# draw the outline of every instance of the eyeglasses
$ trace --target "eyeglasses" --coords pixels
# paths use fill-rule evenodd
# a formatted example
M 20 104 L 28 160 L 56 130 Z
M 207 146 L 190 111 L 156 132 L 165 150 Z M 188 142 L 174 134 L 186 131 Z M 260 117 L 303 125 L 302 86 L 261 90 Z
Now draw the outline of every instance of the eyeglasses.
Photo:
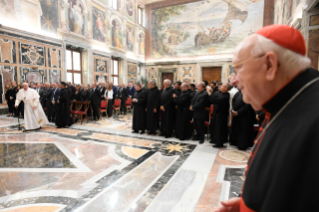
M 238 63 L 230 65 L 233 67 L 231 68 L 234 68 L 238 67 L 238 66 L 246 63 L 251 61 L 251 60 L 260 58 L 266 55 L 267 54 L 263 54 L 261 55 L 260 55 L 256 57 L 252 57 L 248 59 Z
M 239 66 L 240 65 L 244 64 L 251 61 L 255 59 L 258 59 L 264 57 L 266 54 L 265 53 L 258 56 L 254 57 L 252 57 L 250 58 L 241 62 L 234 64 L 231 65 L 233 69 Z M 278 67 L 280 67 L 280 63 L 278 60 Z

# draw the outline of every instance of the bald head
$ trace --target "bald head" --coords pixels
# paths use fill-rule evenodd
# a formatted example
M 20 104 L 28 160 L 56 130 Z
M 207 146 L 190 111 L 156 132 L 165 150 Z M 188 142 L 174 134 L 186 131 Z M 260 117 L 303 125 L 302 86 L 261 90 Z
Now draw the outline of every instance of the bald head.
M 189 87 L 188 84 L 184 83 L 181 85 L 181 91 L 183 92 L 187 90 L 188 90 Z

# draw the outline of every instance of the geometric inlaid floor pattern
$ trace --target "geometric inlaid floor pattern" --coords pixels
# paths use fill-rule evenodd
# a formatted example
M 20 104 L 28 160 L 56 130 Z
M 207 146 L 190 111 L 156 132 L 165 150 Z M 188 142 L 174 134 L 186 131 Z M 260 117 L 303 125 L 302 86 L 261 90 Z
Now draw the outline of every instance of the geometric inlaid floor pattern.
M 238 174 L 240 169 L 246 162 L 236 162 L 219 157 L 219 150 L 213 148 L 207 143 L 203 145 L 190 141 L 181 142 L 176 139 L 166 139 L 158 137 L 151 137 L 129 134 L 130 120 L 129 116 L 123 120 L 119 118 L 109 121 L 104 119 L 100 121 L 81 125 L 74 125 L 70 128 L 58 129 L 51 125 L 45 126 L 42 130 L 34 132 L 22 132 L 18 130 L 15 120 L 1 116 L 0 121 L 0 211 L 36 211 L 77 211 L 90 212 L 109 211 L 113 212 L 122 211 L 136 212 L 143 211 L 212 211 L 221 199 L 226 198 L 237 192 L 237 187 L 241 184 L 240 177 L 231 177 Z M 207 203 L 205 193 L 215 193 L 219 200 L 212 201 L 215 196 Z M 231 183 L 232 187 L 225 192 L 220 191 L 222 186 Z M 229 166 L 236 166 L 236 170 L 232 172 Z M 221 197 L 220 193 L 227 193 L 226 197 Z M 1 120 L 5 120 L 5 124 L 1 125 Z M 212 185 L 217 188 L 212 191 Z M 110 130 L 105 132 L 104 128 Z M 233 183 L 232 179 L 237 179 Z

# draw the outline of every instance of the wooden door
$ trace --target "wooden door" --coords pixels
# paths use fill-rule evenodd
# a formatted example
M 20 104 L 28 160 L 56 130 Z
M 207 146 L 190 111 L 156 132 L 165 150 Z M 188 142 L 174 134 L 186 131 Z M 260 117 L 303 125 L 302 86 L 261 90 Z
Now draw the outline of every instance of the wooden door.
M 219 84 L 221 81 L 221 69 L 223 68 L 219 67 L 206 67 L 202 69 L 202 81 L 208 81 L 209 84 L 215 80 L 218 80 Z
M 173 83 L 174 75 L 173 73 L 172 73 L 162 73 L 162 84 L 165 79 L 169 79 L 173 84 L 174 82 Z

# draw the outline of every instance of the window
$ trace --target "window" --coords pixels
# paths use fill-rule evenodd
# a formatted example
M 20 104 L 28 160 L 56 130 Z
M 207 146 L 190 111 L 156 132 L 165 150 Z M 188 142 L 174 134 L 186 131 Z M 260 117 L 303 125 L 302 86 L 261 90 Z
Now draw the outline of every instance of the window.
M 76 84 L 82 84 L 82 56 L 80 51 L 76 50 L 67 49 L 66 52 L 67 73 L 67 82 L 70 82 Z
M 112 59 L 112 68 L 113 66 L 112 75 L 112 80 L 114 84 L 114 85 L 118 85 L 119 79 L 119 60 L 117 59 Z
M 111 6 L 113 9 L 118 10 L 118 0 L 111 0 L 110 3 L 111 1 Z
M 140 7 L 138 7 L 138 24 L 143 25 L 143 9 Z

